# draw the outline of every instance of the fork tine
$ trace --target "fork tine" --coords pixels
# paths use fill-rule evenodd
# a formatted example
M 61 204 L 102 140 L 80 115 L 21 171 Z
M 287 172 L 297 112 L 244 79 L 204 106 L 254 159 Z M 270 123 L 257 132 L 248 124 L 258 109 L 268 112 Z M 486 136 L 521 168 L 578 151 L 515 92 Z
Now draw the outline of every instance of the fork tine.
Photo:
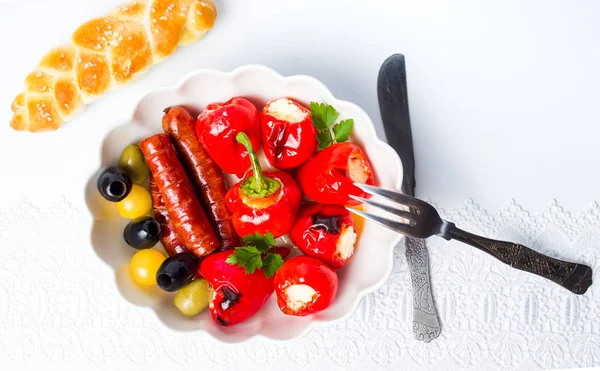
M 402 234 L 410 236 L 415 236 L 411 231 L 412 227 L 410 225 L 394 221 L 375 215 L 363 212 L 352 208 L 346 207 L 347 210 L 366 219 L 370 220 L 383 226 L 390 229 Z
M 355 186 L 359 188 L 365 192 L 370 194 L 382 196 L 389 199 L 413 208 L 422 208 L 423 206 L 422 201 L 406 195 L 388 190 L 381 188 L 364 184 L 354 183 Z
M 417 222 L 415 215 L 407 211 L 401 210 L 391 206 L 372 200 L 352 195 L 349 195 L 349 197 L 357 201 L 370 205 L 377 207 L 390 213 L 400 217 L 408 220 L 413 223 Z

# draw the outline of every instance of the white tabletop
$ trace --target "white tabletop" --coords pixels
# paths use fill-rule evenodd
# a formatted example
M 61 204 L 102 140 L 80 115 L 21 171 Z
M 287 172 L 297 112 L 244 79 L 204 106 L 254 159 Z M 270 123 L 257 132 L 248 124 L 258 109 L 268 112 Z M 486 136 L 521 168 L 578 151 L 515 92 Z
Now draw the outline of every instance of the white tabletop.
M 121 1 L 31 0 L 0 0 L 0 33 L 3 45 L 0 63 L 0 151 L 3 170 L 0 179 L 12 185 L 0 195 L 0 215 L 52 217 L 43 210 L 57 210 L 71 194 L 81 194 L 85 183 L 73 182 L 46 190 L 43 182 L 64 182 L 79 164 L 98 150 L 104 133 L 128 118 L 138 99 L 157 87 L 176 84 L 184 75 L 200 67 L 227 70 L 249 63 L 265 64 L 285 75 L 309 74 L 324 82 L 336 97 L 357 103 L 372 116 L 380 136 L 384 138 L 375 91 L 378 68 L 387 56 L 399 52 L 406 56 L 417 173 L 417 196 L 429 198 L 448 214 L 486 224 L 481 230 L 500 235 L 513 214 L 522 220 L 537 220 L 535 215 L 553 215 L 555 219 L 582 226 L 580 230 L 566 227 L 567 243 L 574 246 L 587 228 L 598 228 L 593 220 L 583 225 L 579 212 L 598 220 L 596 201 L 600 200 L 600 109 L 600 42 L 600 2 L 562 0 L 426 1 L 274 0 L 216 0 L 220 16 L 214 29 L 199 44 L 179 49 L 174 55 L 132 85 L 111 94 L 91 106 L 55 142 L 51 136 L 24 135 L 8 129 L 11 99 L 22 89 L 22 80 L 49 48 L 65 42 L 80 22 L 105 13 Z M 13 357 L 9 342 L 27 344 L 28 334 L 38 326 L 36 319 L 17 323 L 0 318 L 0 365 L 32 367 L 48 358 L 57 369 L 77 369 L 91 359 L 100 370 L 111 356 L 88 357 L 85 348 L 92 339 L 77 335 L 73 358 L 52 357 L 57 347 L 50 332 L 39 335 L 38 354 Z M 597 327 L 588 333 L 595 339 L 588 348 L 573 348 L 562 353 L 572 355 L 565 363 L 532 359 L 525 363 L 503 365 L 493 361 L 492 347 L 482 347 L 481 362 L 432 363 L 438 369 L 474 368 L 489 363 L 489 369 L 600 365 L 600 338 Z M 351 346 L 345 363 L 338 360 L 336 347 L 308 363 L 313 369 L 377 367 L 394 369 L 404 361 L 400 356 L 382 363 L 365 361 L 366 354 L 354 359 Z M 139 346 L 139 354 L 114 356 L 114 369 L 149 369 L 168 366 L 173 360 L 162 353 L 144 366 L 145 353 L 155 351 Z M 246 365 L 251 368 L 278 367 L 267 352 L 286 358 L 280 345 L 269 345 L 253 354 L 245 347 L 243 357 L 259 357 Z M 393 343 L 399 353 L 417 351 L 408 326 L 408 317 Z M 126 328 L 125 315 L 111 313 L 106 331 Z M 47 301 L 59 307 L 52 298 L 67 295 L 60 289 L 60 275 L 51 275 L 56 281 Z M 229 365 L 229 359 L 214 359 L 197 349 L 198 362 Z M 90 246 L 80 246 L 81 261 L 97 262 Z M 0 255 L 26 267 L 27 255 L 9 255 Z M 99 280 L 109 280 L 112 273 L 104 266 L 95 270 Z M 432 346 L 448 355 L 450 344 L 440 340 Z M 592 296 L 590 304 L 572 304 L 592 311 L 600 306 Z M 369 323 L 361 323 L 357 336 L 370 336 Z M 396 274 L 407 284 L 408 273 L 400 267 Z M 320 347 L 314 335 L 301 343 Z M 19 244 L 19 237 L 5 235 L 3 241 Z M 111 286 L 102 295 L 120 295 Z M 78 212 L 86 213 L 85 205 L 73 203 Z M 235 347 L 222 354 L 237 358 Z M 301 368 L 305 358 L 299 356 L 295 368 Z M 416 361 L 409 364 L 415 369 L 426 366 Z M 383 311 L 380 303 L 374 302 L 374 311 Z M 137 310 L 130 305 L 123 305 L 125 312 Z M 154 336 L 150 327 L 142 336 Z M 85 146 L 78 144 L 78 138 L 85 138 Z M 444 265 L 447 275 L 454 270 Z M 459 254 L 471 254 L 467 247 Z M 370 342 L 353 341 L 360 346 Z M 588 357 L 582 364 L 577 357 Z M 136 315 L 150 315 L 142 310 Z

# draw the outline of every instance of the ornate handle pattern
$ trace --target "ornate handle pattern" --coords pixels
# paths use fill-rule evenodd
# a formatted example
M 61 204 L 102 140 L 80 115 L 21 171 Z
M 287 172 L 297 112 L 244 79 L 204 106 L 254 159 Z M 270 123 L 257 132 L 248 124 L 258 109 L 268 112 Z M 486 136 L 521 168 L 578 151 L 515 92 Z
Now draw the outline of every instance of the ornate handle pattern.
M 427 248 L 424 240 L 407 237 L 405 240 L 405 245 L 406 249 L 405 253 L 411 276 L 413 299 L 413 334 L 416 339 L 429 342 L 439 336 L 441 329 L 430 286 L 429 263 Z
M 454 239 L 473 246 L 493 256 L 504 263 L 509 265 L 514 268 L 538 275 L 554 282 L 571 291 L 576 294 L 584 294 L 592 283 L 592 269 L 586 265 L 564 261 L 544 255 L 520 244 L 509 242 L 495 240 L 475 235 L 457 228 L 454 224 L 448 222 L 448 228 L 445 232 L 445 237 L 449 239 Z

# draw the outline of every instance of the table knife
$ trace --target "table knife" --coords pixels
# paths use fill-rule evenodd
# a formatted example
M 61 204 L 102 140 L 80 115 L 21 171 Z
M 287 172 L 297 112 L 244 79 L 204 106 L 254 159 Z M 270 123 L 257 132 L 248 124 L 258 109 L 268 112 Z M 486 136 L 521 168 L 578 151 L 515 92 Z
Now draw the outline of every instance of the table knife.
M 377 91 L 382 120 L 388 143 L 400 156 L 403 168 L 402 192 L 414 197 L 415 183 L 415 165 L 408 102 L 405 60 L 403 54 L 396 54 L 389 57 L 383 64 L 379 72 Z M 416 339 L 428 342 L 439 336 L 441 328 L 433 298 L 430 285 L 429 262 L 427 248 L 424 240 L 407 237 L 404 241 L 405 247 L 405 253 L 411 277 L 413 298 L 413 334 Z

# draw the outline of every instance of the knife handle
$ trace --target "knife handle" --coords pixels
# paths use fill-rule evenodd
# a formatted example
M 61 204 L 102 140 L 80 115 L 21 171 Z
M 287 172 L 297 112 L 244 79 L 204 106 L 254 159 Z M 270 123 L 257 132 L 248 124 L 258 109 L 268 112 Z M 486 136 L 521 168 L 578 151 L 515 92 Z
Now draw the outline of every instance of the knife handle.
M 405 237 L 405 253 L 410 273 L 413 297 L 413 334 L 416 339 L 428 342 L 440 336 L 441 328 L 431 289 L 429 270 L 429 258 L 425 240 Z
M 592 269 L 586 265 L 564 261 L 541 254 L 523 245 L 510 242 L 495 240 L 475 235 L 457 228 L 454 224 L 450 223 L 445 238 L 452 239 L 471 245 L 493 256 L 504 263 L 509 265 L 514 268 L 540 276 L 556 283 L 574 293 L 580 295 L 585 293 L 592 283 Z

